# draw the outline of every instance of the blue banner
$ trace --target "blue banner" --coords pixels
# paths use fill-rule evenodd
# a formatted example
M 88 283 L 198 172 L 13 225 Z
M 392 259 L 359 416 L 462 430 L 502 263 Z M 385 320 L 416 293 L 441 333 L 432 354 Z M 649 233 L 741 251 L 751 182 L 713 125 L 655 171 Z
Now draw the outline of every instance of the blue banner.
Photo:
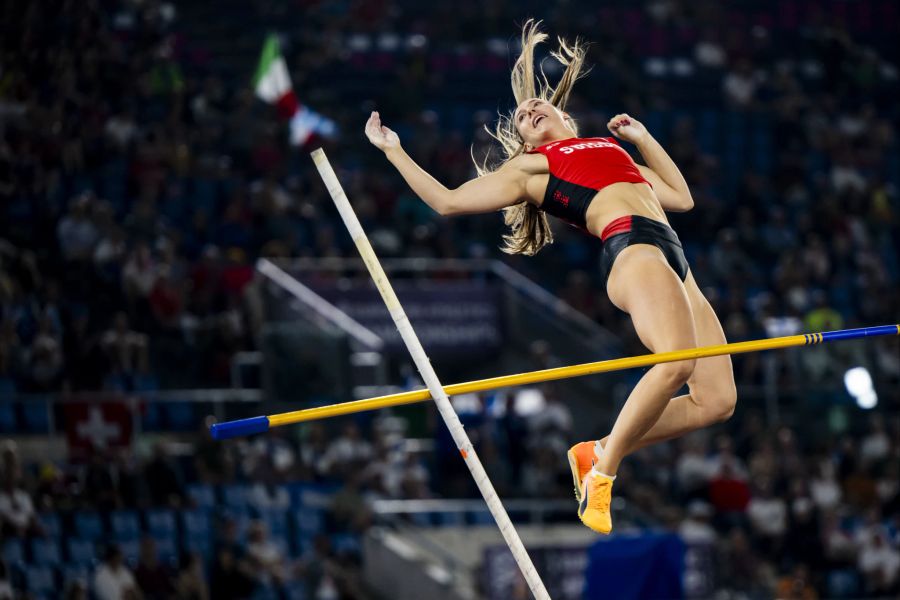
M 682 578 L 685 562 L 685 543 L 677 536 L 672 534 L 656 535 L 643 534 L 635 537 L 617 536 L 597 541 L 588 549 L 588 566 L 586 571 L 584 600 L 607 600 L 611 598 L 618 600 L 681 600 L 684 596 Z
M 556 600 L 682 600 L 685 596 L 682 582 L 685 574 L 685 544 L 678 536 L 671 534 L 640 534 L 635 536 L 615 535 L 609 538 L 600 538 L 589 547 L 576 545 L 561 547 L 529 547 L 529 554 L 551 597 Z M 506 600 L 516 596 L 517 591 L 525 585 L 510 551 L 504 545 L 485 548 L 482 575 L 484 594 L 488 600 Z
M 448 356 L 459 355 L 476 356 L 492 354 L 501 346 L 502 338 L 498 289 L 494 285 L 482 282 L 411 282 L 397 281 L 393 286 L 426 352 L 431 356 Z M 320 295 L 386 341 L 388 352 L 407 354 L 401 338 L 378 292 L 370 282 L 354 282 L 350 284 L 343 282 L 304 282 Z

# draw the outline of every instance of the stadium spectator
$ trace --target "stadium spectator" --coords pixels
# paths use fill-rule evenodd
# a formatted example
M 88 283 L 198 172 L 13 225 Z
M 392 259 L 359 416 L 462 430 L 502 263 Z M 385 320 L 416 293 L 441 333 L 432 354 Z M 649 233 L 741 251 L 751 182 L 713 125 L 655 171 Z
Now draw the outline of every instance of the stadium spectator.
M 118 312 L 114 317 L 111 327 L 104 332 L 100 339 L 100 344 L 107 356 L 109 362 L 115 372 L 126 375 L 138 372 L 145 372 L 147 368 L 148 357 L 147 350 L 147 336 L 130 329 L 127 313 Z
M 244 557 L 244 553 L 236 538 L 236 526 L 233 520 L 226 520 L 222 533 L 222 538 L 217 544 L 210 573 L 210 598 L 224 598 L 229 597 L 241 600 L 248 598 L 252 595 L 256 586 L 254 569 L 248 560 Z
M 175 597 L 179 600 L 210 600 L 212 597 L 205 577 L 203 561 L 199 554 L 195 553 L 187 553 L 182 557 L 180 570 L 175 581 Z
M 40 535 L 43 531 L 39 521 L 30 494 L 21 486 L 18 468 L 6 465 L 2 474 L 2 483 L 0 489 L 0 520 L 4 534 L 13 536 L 22 537 L 33 535 Z
M 152 537 L 147 536 L 141 539 L 138 562 L 134 572 L 134 577 L 141 592 L 146 600 L 163 600 L 172 596 L 175 591 L 175 586 L 170 573 L 159 561 L 157 545 Z
M 111 544 L 107 550 L 105 558 L 95 570 L 92 585 L 94 593 L 99 600 L 141 600 L 142 596 L 132 573 L 124 562 L 122 553 L 118 546 Z
M 5 560 L 0 560 L 0 600 L 15 600 L 14 591 L 10 581 L 8 568 Z
M 266 525 L 262 521 L 254 520 L 248 526 L 246 554 L 248 560 L 254 569 L 259 581 L 265 585 L 277 588 L 282 587 L 289 575 L 289 566 L 286 562 L 282 552 L 269 538 L 269 533 Z
M 361 463 L 370 459 L 372 455 L 372 446 L 368 441 L 362 438 L 359 426 L 351 421 L 345 424 L 341 435 L 332 441 L 319 461 L 318 468 L 332 476 L 346 475 L 350 470 L 355 468 Z
M 713 515 L 712 507 L 707 503 L 700 500 L 694 500 L 688 505 L 686 518 L 679 524 L 678 533 L 687 544 L 715 544 L 718 537 L 714 528 L 710 525 L 710 521 Z
M 752 497 L 747 505 L 746 514 L 752 528 L 753 533 L 761 547 L 771 556 L 779 556 L 788 524 L 788 512 L 784 500 L 773 494 L 773 485 L 770 480 L 762 479 L 757 482 Z
M 154 445 L 152 459 L 145 465 L 143 478 L 146 483 L 147 490 L 153 506 L 163 506 L 178 507 L 183 503 L 184 495 L 181 480 L 178 472 L 170 457 L 166 444 L 162 441 Z

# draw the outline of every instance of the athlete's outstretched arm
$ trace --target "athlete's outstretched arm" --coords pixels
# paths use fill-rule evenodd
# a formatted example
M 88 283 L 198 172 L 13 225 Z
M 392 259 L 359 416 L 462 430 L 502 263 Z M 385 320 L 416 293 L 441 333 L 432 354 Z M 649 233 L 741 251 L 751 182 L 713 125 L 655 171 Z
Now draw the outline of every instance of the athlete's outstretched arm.
M 442 216 L 493 212 L 525 200 L 525 185 L 528 175 L 516 166 L 515 161 L 511 161 L 495 172 L 469 181 L 455 189 L 448 189 L 415 163 L 403 150 L 397 134 L 382 124 L 378 112 L 373 112 L 366 124 L 365 133 L 372 144 L 384 151 L 387 158 L 396 168 L 415 193 L 432 208 Z
M 618 114 L 608 122 L 608 129 L 617 137 L 635 144 L 648 166 L 638 165 L 640 172 L 652 185 L 656 194 L 665 210 L 679 212 L 690 210 L 694 204 L 689 188 L 681 172 L 666 152 L 640 122 L 626 114 Z

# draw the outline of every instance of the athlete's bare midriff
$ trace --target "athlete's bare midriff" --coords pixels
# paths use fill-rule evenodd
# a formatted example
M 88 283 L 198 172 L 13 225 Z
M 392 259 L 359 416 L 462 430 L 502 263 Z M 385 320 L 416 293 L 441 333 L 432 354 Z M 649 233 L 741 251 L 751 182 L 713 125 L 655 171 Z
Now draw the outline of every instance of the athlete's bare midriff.
M 645 183 L 636 183 L 620 182 L 609 185 L 598 191 L 589 205 L 586 216 L 586 227 L 591 234 L 599 237 L 606 225 L 617 218 L 628 215 L 638 215 L 668 224 L 664 211 L 651 186 Z M 545 156 L 538 154 L 519 156 L 520 164 L 527 177 L 525 187 L 529 202 L 540 207 L 543 201 L 549 181 L 549 165 Z
M 632 183 L 623 182 L 610 185 L 598 191 L 589 205 L 586 217 L 586 225 L 589 232 L 599 238 L 607 224 L 620 217 L 630 215 L 641 216 L 668 224 L 665 214 L 660 203 L 650 185 L 645 183 Z

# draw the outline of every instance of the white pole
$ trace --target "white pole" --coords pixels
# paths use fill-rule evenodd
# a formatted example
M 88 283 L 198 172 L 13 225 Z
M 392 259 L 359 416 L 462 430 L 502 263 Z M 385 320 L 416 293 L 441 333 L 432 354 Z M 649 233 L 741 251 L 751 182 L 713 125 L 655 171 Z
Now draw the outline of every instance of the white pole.
M 538 600 L 550 600 L 549 595 L 484 469 L 428 358 L 405 313 L 335 173 L 322 149 L 316 149 L 311 155 L 320 174 L 395 323 L 404 342 L 424 380 L 451 435 L 454 440 L 534 597 Z

